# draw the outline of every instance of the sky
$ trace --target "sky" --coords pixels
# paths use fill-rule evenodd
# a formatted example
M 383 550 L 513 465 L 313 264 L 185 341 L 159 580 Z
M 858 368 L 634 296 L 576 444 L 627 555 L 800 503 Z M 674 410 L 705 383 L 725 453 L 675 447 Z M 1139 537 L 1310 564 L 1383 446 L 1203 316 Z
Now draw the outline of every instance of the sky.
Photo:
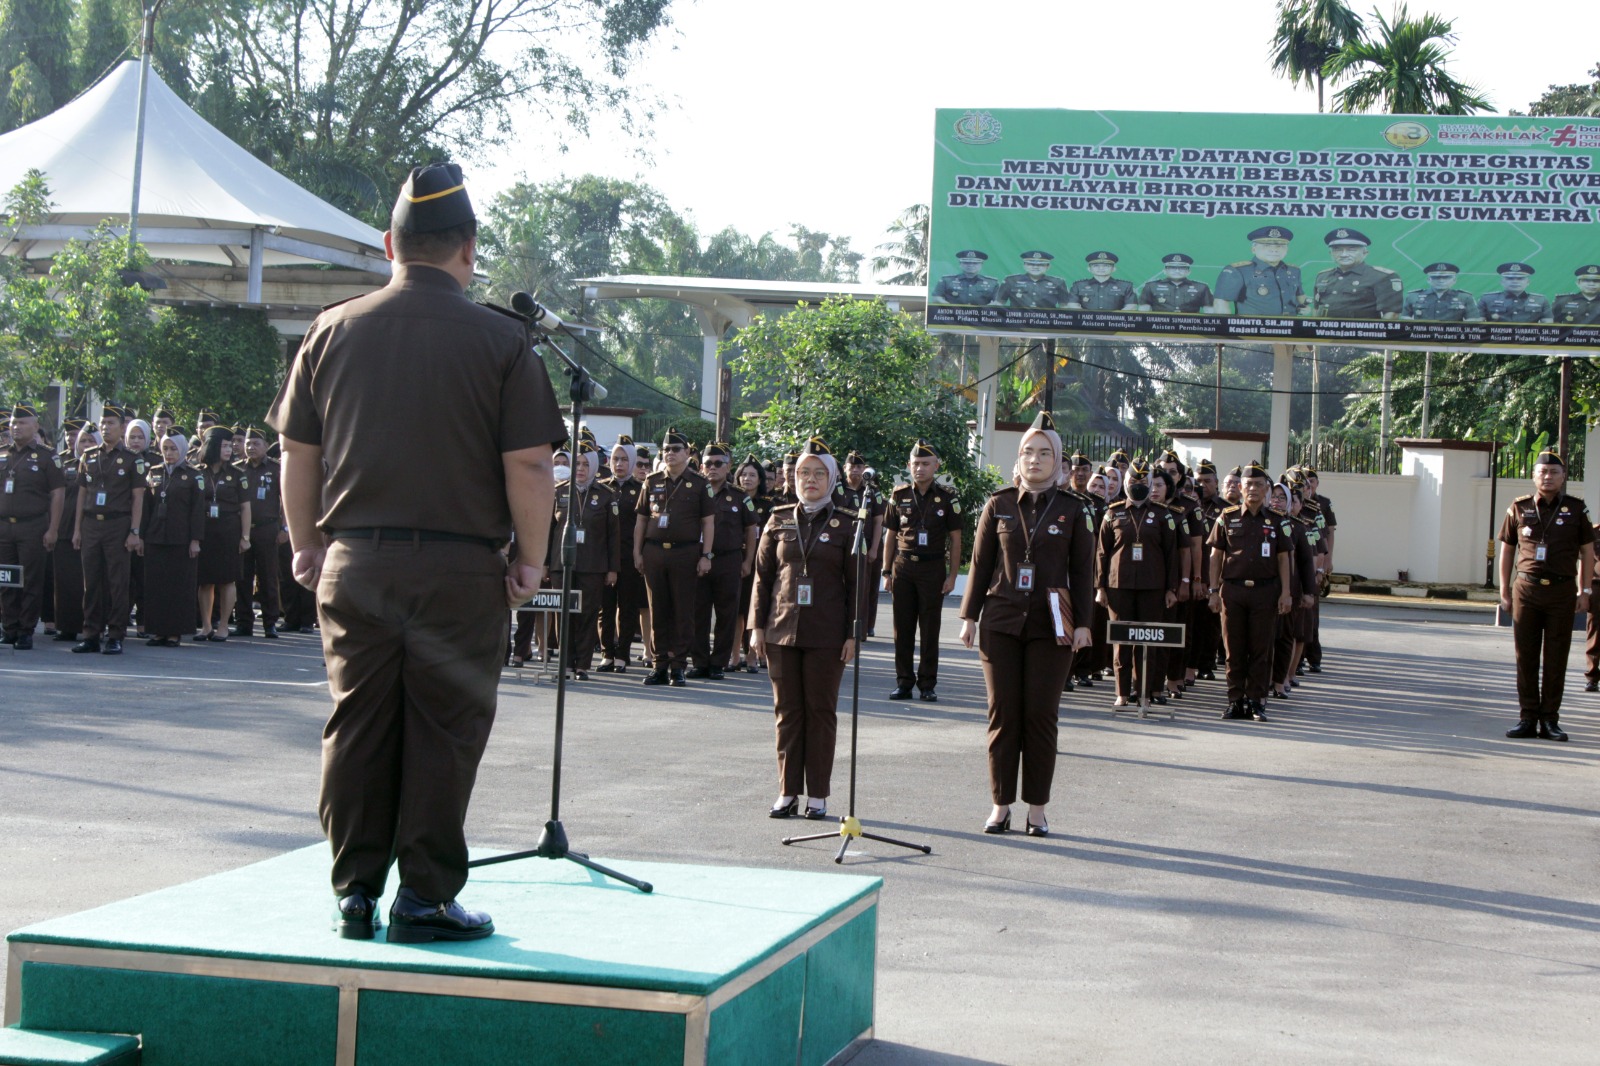
M 969 0 L 675 0 L 672 28 L 648 49 L 632 80 L 667 100 L 641 161 L 638 140 L 599 120 L 591 136 L 558 153 L 546 132 L 525 129 L 470 178 L 480 201 L 522 179 L 542 182 L 589 173 L 647 182 L 708 235 L 730 225 L 753 235 L 786 236 L 792 224 L 850 237 L 853 250 L 871 255 L 900 211 L 931 196 L 934 109 L 1019 107 L 1194 112 L 1316 113 L 1315 92 L 1292 87 L 1269 72 L 1266 56 L 1275 20 L 1274 0 L 1235 0 L 1226 6 L 1162 0 L 1115 4 L 982 3 Z M 1573 0 L 1412 0 L 1413 18 L 1429 10 L 1454 17 L 1458 39 L 1450 71 L 1488 96 L 1499 112 L 1525 109 L 1551 85 L 1583 82 L 1600 57 L 1591 34 L 1576 31 Z

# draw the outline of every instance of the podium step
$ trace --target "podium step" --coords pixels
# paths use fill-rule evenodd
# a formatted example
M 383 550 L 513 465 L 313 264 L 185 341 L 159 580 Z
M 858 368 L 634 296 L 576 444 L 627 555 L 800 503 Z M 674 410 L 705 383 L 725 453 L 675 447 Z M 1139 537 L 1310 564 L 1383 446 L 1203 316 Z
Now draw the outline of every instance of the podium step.
M 12 1027 L 0 1030 L 0 1066 L 137 1066 L 140 1062 L 140 1043 L 136 1037 L 111 1034 L 20 1029 Z

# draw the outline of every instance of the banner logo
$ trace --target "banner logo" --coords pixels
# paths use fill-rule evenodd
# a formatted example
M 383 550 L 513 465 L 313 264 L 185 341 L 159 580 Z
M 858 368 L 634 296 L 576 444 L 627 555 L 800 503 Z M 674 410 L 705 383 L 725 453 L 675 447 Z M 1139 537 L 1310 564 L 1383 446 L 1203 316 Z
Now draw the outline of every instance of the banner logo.
M 1402 121 L 1391 124 L 1384 132 L 1384 139 L 1394 147 L 1406 150 L 1413 149 L 1427 142 L 1431 135 L 1427 127 L 1417 121 Z
M 986 111 L 968 111 L 953 125 L 957 139 L 963 143 L 978 145 L 992 143 L 1000 139 L 1002 132 L 1002 123 Z

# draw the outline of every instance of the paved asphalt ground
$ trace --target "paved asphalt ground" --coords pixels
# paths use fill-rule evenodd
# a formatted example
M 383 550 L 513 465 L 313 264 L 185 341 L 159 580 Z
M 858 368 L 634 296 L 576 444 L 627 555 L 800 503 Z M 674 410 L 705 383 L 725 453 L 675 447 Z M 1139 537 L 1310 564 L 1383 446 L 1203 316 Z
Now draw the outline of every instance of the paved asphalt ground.
M 1479 614 L 1352 605 L 1325 608 L 1327 663 L 1263 724 L 1219 721 L 1221 682 L 1205 683 L 1176 706 L 1176 720 L 1112 717 L 1106 685 L 1065 698 L 1049 839 L 981 835 L 987 805 L 982 678 L 947 609 L 940 703 L 890 703 L 891 647 L 872 641 L 862 670 L 860 813 L 868 829 L 933 845 L 930 857 L 863 841 L 842 869 L 883 876 L 876 1040 L 856 1064 L 1113 1063 L 1594 1063 L 1600 1060 L 1600 697 L 1581 693 L 1581 662 L 1568 676 L 1567 744 L 1503 739 L 1516 714 L 1510 636 Z M 221 871 L 315 842 L 319 728 L 328 709 L 317 637 L 294 636 L 169 650 L 132 643 L 122 658 L 73 656 L 49 641 L 30 653 L 0 652 L 0 931 Z M 764 674 L 646 691 L 633 671 L 573 686 L 569 707 L 563 817 L 575 846 L 624 866 L 633 859 L 833 871 L 833 843 L 780 847 L 786 826 L 763 816 L 775 793 L 769 684 Z M 474 798 L 468 836 L 478 848 L 530 847 L 547 812 L 553 689 L 506 671 L 498 721 Z M 835 806 L 844 804 L 846 753 L 842 734 Z

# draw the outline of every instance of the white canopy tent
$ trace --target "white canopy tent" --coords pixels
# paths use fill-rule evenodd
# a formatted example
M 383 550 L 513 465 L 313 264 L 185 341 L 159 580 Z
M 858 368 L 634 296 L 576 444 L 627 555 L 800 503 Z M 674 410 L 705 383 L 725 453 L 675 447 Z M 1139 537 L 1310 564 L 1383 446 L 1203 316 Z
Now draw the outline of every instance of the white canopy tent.
M 249 153 L 200 117 L 151 71 L 149 78 L 139 211 L 139 239 L 154 258 L 177 262 L 157 269 L 170 286 L 155 297 L 162 302 L 261 307 L 283 332 L 298 333 L 321 305 L 382 286 L 390 272 L 379 231 L 316 197 Z M 75 100 L 40 120 L 0 136 L 0 190 L 14 188 L 31 168 L 46 173 L 53 211 L 46 223 L 24 228 L 14 253 L 36 260 L 49 260 L 68 240 L 85 238 L 102 219 L 126 220 L 131 203 L 140 64 L 129 59 Z

